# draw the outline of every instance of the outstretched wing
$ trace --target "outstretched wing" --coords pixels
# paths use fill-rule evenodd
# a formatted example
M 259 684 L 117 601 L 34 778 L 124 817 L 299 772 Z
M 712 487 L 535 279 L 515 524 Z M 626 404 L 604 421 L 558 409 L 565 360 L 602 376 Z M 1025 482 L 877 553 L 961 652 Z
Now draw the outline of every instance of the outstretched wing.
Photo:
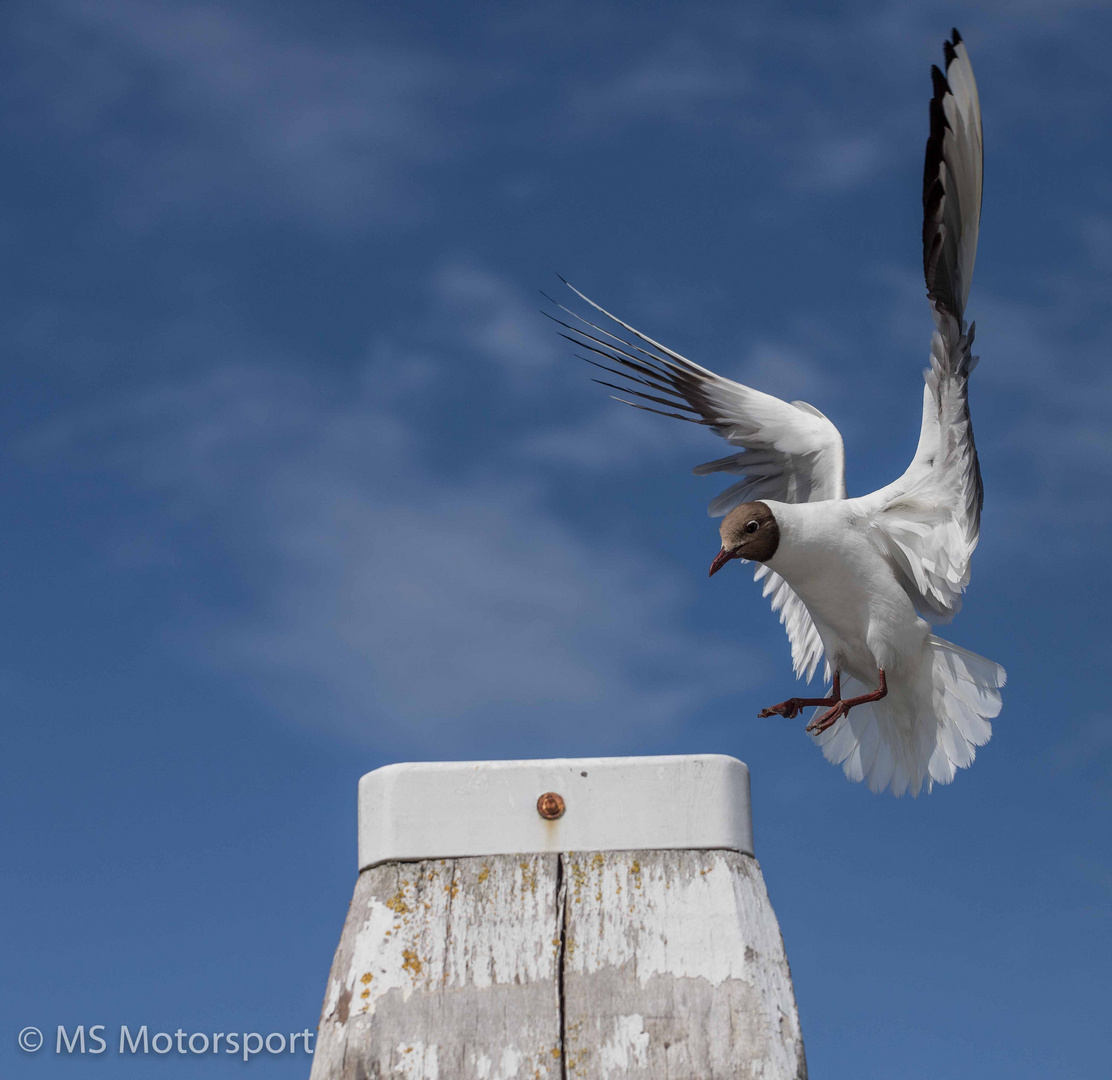
M 600 384 L 678 412 L 642 405 L 622 398 L 616 399 L 637 408 L 707 426 L 731 444 L 745 448 L 740 452 L 695 467 L 696 476 L 720 471 L 742 477 L 710 504 L 711 516 L 722 516 L 734 506 L 757 498 L 796 503 L 845 497 L 844 448 L 838 428 L 816 408 L 803 401 L 788 402 L 726 378 L 696 364 L 625 323 L 565 282 L 581 299 L 636 339 L 634 343 L 601 327 L 561 305 L 557 305 L 589 331 L 556 319 L 567 331 L 563 336 L 619 368 L 614 368 L 587 357 L 583 359 L 651 392 L 600 380 Z
M 603 385 L 654 404 L 644 405 L 623 397 L 617 400 L 641 409 L 704 425 L 742 450 L 694 468 L 696 476 L 722 471 L 740 478 L 710 503 L 711 516 L 721 516 L 740 503 L 761 499 L 792 503 L 845 498 L 844 449 L 839 431 L 819 410 L 802 401 L 788 402 L 723 377 L 684 358 L 614 316 L 566 282 L 581 299 L 627 333 L 623 337 L 557 304 L 577 325 L 555 319 L 566 330 L 565 337 L 601 359 L 581 358 L 633 384 L 629 386 L 596 379 Z M 761 564 L 755 572 L 789 636 L 796 674 L 811 678 L 822 656 L 822 642 L 804 604 L 780 576 Z
M 931 132 L 926 147 L 923 238 L 926 287 L 935 325 L 925 386 L 921 435 L 913 461 L 901 479 L 861 500 L 870 516 L 870 534 L 884 553 L 918 609 L 938 621 L 947 621 L 960 609 L 960 597 L 969 580 L 971 556 L 978 542 L 983 490 L 968 405 L 968 378 L 978 358 L 971 354 L 975 326 L 965 324 L 964 315 L 975 259 L 982 193 L 983 149 L 980 110 L 976 85 L 966 48 L 956 29 L 944 45 L 946 71 L 932 68 L 934 92 L 930 107 Z

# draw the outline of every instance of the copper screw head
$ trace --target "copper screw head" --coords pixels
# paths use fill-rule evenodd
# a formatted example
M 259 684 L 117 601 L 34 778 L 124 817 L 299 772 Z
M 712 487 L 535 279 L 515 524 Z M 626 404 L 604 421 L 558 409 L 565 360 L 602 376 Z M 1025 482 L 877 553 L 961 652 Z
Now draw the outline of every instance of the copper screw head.
M 555 792 L 547 792 L 539 796 L 536 804 L 539 815 L 546 820 L 554 820 L 563 816 L 566 808 L 564 798 Z

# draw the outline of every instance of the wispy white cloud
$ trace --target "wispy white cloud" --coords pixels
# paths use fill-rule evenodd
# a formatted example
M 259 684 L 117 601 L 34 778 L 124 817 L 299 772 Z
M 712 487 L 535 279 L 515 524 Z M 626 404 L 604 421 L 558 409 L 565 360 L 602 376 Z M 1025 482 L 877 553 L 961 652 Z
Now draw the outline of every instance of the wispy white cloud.
M 749 80 L 735 58 L 732 64 L 716 57 L 699 42 L 692 39 L 676 39 L 603 76 L 585 77 L 574 85 L 571 92 L 571 109 L 583 126 L 598 127 L 648 119 L 699 124 L 705 121 L 708 108 L 715 113 L 726 103 L 737 100 L 746 90 Z
M 756 342 L 734 377 L 739 381 L 786 400 L 804 399 L 813 402 L 821 402 L 824 397 L 834 397 L 836 384 L 809 354 L 798 348 L 775 342 Z
M 176 646 L 245 677 L 290 719 L 406 753 L 467 755 L 473 746 L 557 747 L 573 735 L 599 749 L 631 748 L 678 725 L 709 700 L 745 686 L 757 668 L 742 651 L 688 628 L 688 591 L 676 570 L 646 551 L 628 550 L 564 519 L 549 503 L 533 457 L 493 452 L 499 469 L 457 462 L 442 479 L 438 433 L 400 420 L 417 400 L 427 400 L 447 355 L 410 354 L 382 340 L 365 372 L 344 376 L 307 375 L 302 365 L 259 359 L 244 347 L 238 359 L 61 417 L 22 440 L 21 453 L 40 462 L 74 460 L 120 472 L 158 511 L 118 523 L 109 542 L 133 573 L 216 558 L 235 566 L 239 598 L 175 619 Z M 460 263 L 433 277 L 434 321 L 446 322 L 462 289 L 489 300 L 471 343 L 503 379 L 513 348 L 495 329 L 512 322 L 517 300 L 496 275 L 479 271 L 469 283 Z
M 837 190 L 848 189 L 874 178 L 891 159 L 888 145 L 879 132 L 863 132 L 836 138 L 824 134 L 801 144 L 795 154 L 797 162 L 793 176 L 794 186 L 805 191 L 817 189 Z
M 559 357 L 558 337 L 539 315 L 540 300 L 527 299 L 525 293 L 501 276 L 467 258 L 455 257 L 441 263 L 434 276 L 432 286 L 433 313 L 430 321 L 443 338 L 452 338 L 490 359 L 497 361 L 515 384 L 520 385 Z
M 646 121 L 719 131 L 730 158 L 743 149 L 760 155 L 762 169 L 777 170 L 796 191 L 843 191 L 871 181 L 887 170 L 894 158 L 890 148 L 906 125 L 909 94 L 905 91 L 861 100 L 849 58 L 870 55 L 872 77 L 907 81 L 906 62 L 894 63 L 893 53 L 909 49 L 916 40 L 914 20 L 895 4 L 880 16 L 875 12 L 835 20 L 750 6 L 742 13 L 730 5 L 702 6 L 688 34 L 643 47 L 639 54 L 625 47 L 605 75 L 582 74 L 571 82 L 570 109 L 588 131 L 612 130 L 626 124 Z M 925 104 L 919 109 L 921 122 L 925 122 Z
M 692 436 L 685 429 L 692 425 L 674 425 L 613 401 L 607 401 L 584 418 L 562 424 L 547 424 L 523 437 L 521 447 L 522 453 L 539 462 L 593 472 L 613 472 L 617 470 L 658 466 L 666 458 L 674 460 L 689 446 L 693 455 L 698 453 L 696 446 L 706 447 L 706 433 L 701 428 Z M 669 428 L 662 431 L 661 425 L 670 424 Z
M 188 214 L 282 215 L 333 230 L 383 223 L 417 209 L 413 195 L 417 168 L 442 157 L 452 148 L 449 127 L 440 121 L 434 102 L 452 80 L 445 61 L 394 45 L 303 38 L 277 21 L 219 4 L 184 5 L 161 0 L 58 0 L 47 6 L 26 8 L 18 25 L 24 47 L 21 73 L 28 113 L 22 122 L 57 125 L 73 140 L 85 140 L 112 173 L 118 219 L 136 225 Z

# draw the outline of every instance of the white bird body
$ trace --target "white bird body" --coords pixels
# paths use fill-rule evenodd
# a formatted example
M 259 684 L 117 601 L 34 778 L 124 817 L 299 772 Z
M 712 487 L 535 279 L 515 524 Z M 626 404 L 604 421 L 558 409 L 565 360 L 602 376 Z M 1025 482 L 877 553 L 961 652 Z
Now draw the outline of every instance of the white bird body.
M 772 511 L 780 530 L 780 544 L 766 564 L 784 579 L 807 608 L 821 640 L 829 668 L 846 672 L 865 686 L 875 686 L 881 669 L 890 676 L 904 667 L 910 658 L 925 649 L 931 626 L 918 615 L 887 562 L 867 536 L 867 520 L 857 499 L 794 504 L 763 500 Z
M 1004 672 L 998 665 L 932 635 L 930 624 L 918 614 L 908 594 L 870 534 L 870 495 L 864 498 L 793 504 L 764 500 L 779 525 L 780 539 L 774 555 L 764 563 L 784 580 L 806 608 L 821 641 L 828 669 L 848 674 L 863 692 L 877 685 L 881 671 L 886 674 L 888 692 L 881 700 L 861 703 L 829 729 L 813 736 L 831 762 L 842 764 L 850 780 L 866 780 L 875 792 L 890 786 L 894 794 L 952 780 L 957 768 L 972 764 L 976 747 L 987 742 L 991 734 L 990 718 L 998 715 Z
M 843 441 L 834 424 L 810 403 L 784 401 L 703 368 L 611 315 L 575 289 L 577 295 L 633 337 L 628 339 L 563 308 L 590 331 L 562 322 L 573 341 L 623 370 L 588 361 L 647 389 L 613 387 L 670 409 L 665 414 L 706 426 L 742 450 L 695 468 L 697 476 L 726 471 L 741 478 L 709 504 L 711 515 L 723 515 L 722 546 L 711 573 L 733 558 L 750 559 L 789 637 L 796 675 L 810 680 L 823 658 L 833 694 L 824 699 L 791 699 L 762 713 L 795 716 L 803 704 L 835 706 L 814 716 L 808 728 L 830 762 L 841 764 L 848 778 L 897 795 L 951 781 L 991 736 L 991 720 L 999 713 L 1005 676 L 1001 666 L 932 635 L 931 622 L 949 622 L 959 609 L 979 535 L 982 487 L 968 406 L 968 378 L 977 360 L 970 352 L 975 328 L 963 320 L 977 245 L 982 184 L 982 133 L 977 88 L 964 44 L 956 30 L 945 44 L 946 72 L 932 68 L 933 90 L 924 176 L 924 271 L 935 328 L 925 380 L 920 438 L 913 461 L 898 480 L 866 496 L 847 498 Z M 842 696 L 839 677 L 844 673 L 862 693 Z M 662 409 L 626 402 L 655 413 Z

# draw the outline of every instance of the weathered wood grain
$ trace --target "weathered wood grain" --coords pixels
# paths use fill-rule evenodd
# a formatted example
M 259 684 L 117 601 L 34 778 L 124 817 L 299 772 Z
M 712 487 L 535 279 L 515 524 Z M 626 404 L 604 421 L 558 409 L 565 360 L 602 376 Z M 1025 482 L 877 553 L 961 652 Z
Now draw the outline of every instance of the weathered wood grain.
M 361 873 L 329 978 L 310 1080 L 370 1080 L 400 1076 L 412 1080 L 509 1080 L 513 1078 L 559 1078 L 561 1074 L 558 986 L 558 856 L 550 854 L 384 864 Z
M 674 1078 L 680 1080 L 752 1077 L 800 1080 L 807 1075 L 797 1008 L 780 931 L 755 858 L 730 851 L 644 851 L 571 854 L 564 857 L 565 881 L 563 992 L 566 1075 L 578 1078 Z
M 361 873 L 328 983 L 311 1080 L 370 1080 L 388 1076 L 422 1080 L 599 1080 L 629 1078 L 803 1080 L 806 1068 L 796 1006 L 780 932 L 755 858 L 730 851 L 643 851 L 501 856 L 380 865 Z

